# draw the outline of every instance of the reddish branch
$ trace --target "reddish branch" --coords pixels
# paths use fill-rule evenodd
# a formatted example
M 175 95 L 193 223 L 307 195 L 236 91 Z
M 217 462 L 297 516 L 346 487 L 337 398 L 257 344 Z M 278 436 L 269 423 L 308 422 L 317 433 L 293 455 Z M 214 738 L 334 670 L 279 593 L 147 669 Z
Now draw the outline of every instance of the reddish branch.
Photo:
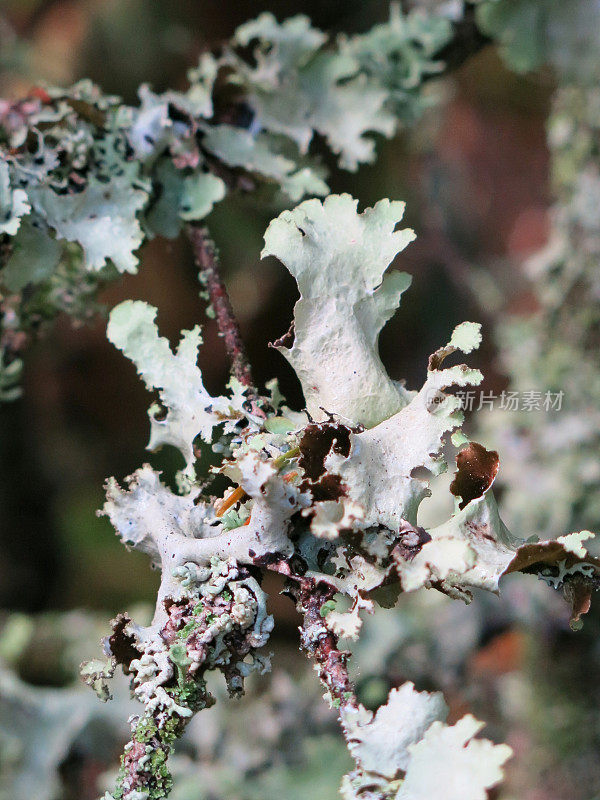
M 316 584 L 313 579 L 301 579 L 299 585 L 294 585 L 291 590 L 296 600 L 298 609 L 303 616 L 303 623 L 301 631 L 301 645 L 309 657 L 314 660 L 319 677 L 338 707 L 357 707 L 358 703 L 352 682 L 349 676 L 346 663 L 349 654 L 339 650 L 337 637 L 326 628 L 321 612 L 322 605 L 332 599 L 336 593 L 333 588 L 323 584 Z
M 346 664 L 348 654 L 339 650 L 337 637 L 326 628 L 321 612 L 322 605 L 332 599 L 336 590 L 323 584 L 317 584 L 313 579 L 301 579 L 299 584 L 294 583 L 291 588 L 299 611 L 304 615 L 301 636 L 302 647 L 316 665 L 320 680 L 329 692 L 336 707 L 356 707 L 358 703 Z M 257 399 L 250 368 L 245 352 L 239 328 L 219 269 L 219 265 L 213 244 L 204 228 L 194 225 L 188 225 L 187 233 L 193 249 L 195 260 L 200 272 L 200 279 L 206 287 L 210 301 L 214 310 L 219 330 L 223 336 L 228 354 L 231 360 L 233 374 L 241 383 L 249 388 L 253 399 Z
M 299 610 L 303 615 L 303 622 L 301 639 L 304 650 L 315 661 L 320 680 L 329 691 L 334 702 L 339 707 L 357 706 L 357 699 L 346 667 L 347 653 L 339 650 L 337 637 L 325 627 L 321 611 L 323 604 L 333 598 L 335 590 L 328 586 L 316 583 L 311 579 L 301 579 L 299 585 L 294 584 L 292 590 Z M 223 336 L 228 354 L 231 360 L 233 374 L 243 385 L 248 386 L 256 399 L 250 367 L 245 352 L 239 328 L 219 269 L 219 265 L 214 246 L 205 229 L 191 224 L 187 230 L 202 281 L 206 287 L 210 301 L 214 310 L 219 330 Z
M 213 242 L 210 238 L 206 229 L 198 225 L 190 224 L 187 229 L 187 234 L 192 246 L 196 264 L 199 269 L 201 282 L 205 285 L 211 305 L 214 310 L 219 332 L 223 336 L 226 350 L 231 362 L 232 374 L 245 386 L 249 387 L 252 397 L 256 398 L 251 369 L 245 351 L 238 323 L 232 308 L 226 287 L 221 276 L 219 263 Z

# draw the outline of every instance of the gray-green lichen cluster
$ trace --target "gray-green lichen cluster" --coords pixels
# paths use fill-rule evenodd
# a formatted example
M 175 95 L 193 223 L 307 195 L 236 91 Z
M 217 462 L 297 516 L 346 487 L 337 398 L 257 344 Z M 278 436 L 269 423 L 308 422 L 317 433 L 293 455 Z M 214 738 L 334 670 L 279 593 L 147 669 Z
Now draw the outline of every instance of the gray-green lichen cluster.
M 201 221 L 231 188 L 253 189 L 257 182 L 270 184 L 292 200 L 327 194 L 326 171 L 308 150 L 315 133 L 323 136 L 343 167 L 353 169 L 375 158 L 374 133 L 391 137 L 401 123 L 413 121 L 423 106 L 423 80 L 440 69 L 434 55 L 451 38 L 451 25 L 443 15 L 402 14 L 395 8 L 388 22 L 367 33 L 331 41 L 302 15 L 280 23 L 269 13 L 241 26 L 219 57 L 206 53 L 189 73 L 189 89 L 156 94 L 147 86 L 140 87 L 138 106 L 128 106 L 85 80 L 68 89 L 37 89 L 30 98 L 14 103 L 0 101 L 0 310 L 2 322 L 0 396 L 10 400 L 19 366 L 18 356 L 28 336 L 61 311 L 83 320 L 94 314 L 97 289 L 122 274 L 138 271 L 138 250 L 147 237 L 176 237 L 185 223 Z M 248 47 L 255 51 L 248 61 Z
M 274 621 L 266 612 L 266 597 L 256 581 L 232 562 L 213 558 L 209 566 L 199 568 L 193 563 L 174 569 L 174 578 L 183 585 L 177 600 L 171 597 L 165 605 L 164 621 L 143 629 L 125 617 L 115 619 L 113 634 L 106 643 L 113 669 L 118 662 L 130 676 L 133 695 L 144 705 L 144 712 L 131 718 L 131 738 L 125 747 L 115 791 L 110 797 L 114 800 L 157 800 L 166 796 L 172 788 L 172 779 L 166 762 L 176 740 L 181 737 L 188 721 L 197 711 L 211 706 L 215 702 L 206 687 L 206 673 L 219 670 L 225 677 L 230 697 L 243 694 L 243 680 L 254 671 L 263 672 L 269 667 L 269 660 L 255 652 L 267 642 Z M 100 699 L 107 700 L 103 684 L 100 688 Z M 91 672 L 89 665 L 83 664 L 84 677 Z
M 127 490 L 110 478 L 104 510 L 126 545 L 147 553 L 162 572 L 153 624 L 144 630 L 122 616 L 115 621 L 109 650 L 133 676 L 133 691 L 157 725 L 157 763 L 135 737 L 123 760 L 119 800 L 136 791 L 167 791 L 168 779 L 163 757 L 171 747 L 161 740 L 161 725 L 184 721 L 207 703 L 203 686 L 193 676 L 214 668 L 224 672 L 231 691 L 237 691 L 247 670 L 264 667 L 261 658 L 252 656 L 249 663 L 236 656 L 263 643 L 270 628 L 259 586 L 247 578 L 240 584 L 238 571 L 274 569 L 302 588 L 308 612 L 312 588 L 324 587 L 341 602 L 324 602 L 302 635 L 306 648 L 315 652 L 325 642 L 331 655 L 337 636 L 359 639 L 363 612 L 373 611 L 378 589 L 391 583 L 405 593 L 428 587 L 468 602 L 476 588 L 497 592 L 501 577 L 522 570 L 542 575 L 573 597 L 573 614 L 580 615 L 579 594 L 570 592 L 573 580 L 588 597 L 598 582 L 599 563 L 582 544 L 593 535 L 587 531 L 550 542 L 536 541 L 529 530 L 514 538 L 500 519 L 491 488 L 498 470 L 498 456 L 463 436 L 460 401 L 448 388 L 478 385 L 483 375 L 465 364 L 446 365 L 456 353 L 471 353 L 482 341 L 478 324 L 466 322 L 456 327 L 447 344 L 430 356 L 425 384 L 416 392 L 389 380 L 379 358 L 376 339 L 411 280 L 404 273 L 385 274 L 390 261 L 414 238 L 411 231 L 399 229 L 404 204 L 383 200 L 360 214 L 350 195 L 330 196 L 324 201 L 309 200 L 274 220 L 266 231 L 264 254 L 276 255 L 297 279 L 301 295 L 294 312 L 294 344 L 279 348 L 296 369 L 307 400 L 307 413 L 292 412 L 271 394 L 248 409 L 245 388 L 233 382 L 229 396 L 213 397 L 206 391 L 196 362 L 200 330 L 185 332 L 175 354 L 155 326 L 155 308 L 128 300 L 112 311 L 107 336 L 134 362 L 149 388 L 159 389 L 161 407 L 152 406 L 150 448 L 175 445 L 187 460 L 175 493 L 148 464 L 129 477 Z M 472 739 L 482 725 L 469 715 L 448 727 L 441 701 L 406 684 L 372 715 L 346 691 L 345 677 L 320 671 L 330 702 L 337 710 L 357 765 L 342 787 L 347 798 L 427 798 L 447 785 L 447 770 L 460 771 L 456 800 L 475 799 L 498 781 L 509 749 Z M 449 433 L 455 446 L 457 469 L 451 488 L 456 510 L 446 522 L 426 530 L 419 523 L 419 507 L 436 476 L 448 469 Z M 213 442 L 225 460 L 218 470 L 234 484 L 221 499 L 209 495 L 195 474 L 194 440 Z
M 576 664 L 574 648 L 584 647 L 591 684 L 598 672 L 595 629 L 591 620 L 570 648 L 564 646 L 561 633 L 551 633 L 561 603 L 542 585 L 524 580 L 506 583 L 502 602 L 493 596 L 467 607 L 433 592 L 405 595 L 394 611 L 382 608 L 366 616 L 359 640 L 352 645 L 354 669 L 360 700 L 370 709 L 382 702 L 400 675 L 436 690 L 443 689 L 451 704 L 464 695 L 464 674 L 469 673 L 469 707 L 480 716 L 484 708 L 495 739 L 515 730 L 532 742 L 522 774 L 513 759 L 510 784 L 499 796 L 520 796 L 519 787 L 546 786 L 566 773 L 576 782 L 575 800 L 586 800 L 590 788 L 575 781 L 584 771 L 593 777 L 597 743 L 594 733 L 595 703 L 590 702 L 590 687 L 571 679 Z M 314 672 L 296 658 L 298 646 L 279 639 L 270 643 L 276 651 L 271 674 L 247 678 L 245 698 L 227 703 L 225 685 L 209 679 L 209 688 L 218 703 L 191 719 L 168 765 L 175 781 L 169 800 L 209 800 L 213 797 L 237 800 L 273 800 L 279 796 L 295 800 L 311 792 L 324 800 L 337 800 L 340 776 L 351 764 L 333 713 L 324 706 Z M 25 617 L 17 614 L 0 623 L 0 768 L 2 775 L 1 800 L 50 800 L 65 795 L 63 764 L 76 752 L 86 770 L 112 770 L 98 779 L 102 790 L 115 785 L 114 750 L 131 736 L 126 715 L 141 713 L 138 703 L 128 699 L 127 682 L 121 675 L 113 680 L 114 703 L 100 703 L 75 677 L 82 651 L 92 652 L 106 625 L 102 614 L 71 612 Z M 510 624 L 513 636 L 525 636 L 531 654 L 523 664 L 505 675 L 474 674 L 473 659 L 487 647 L 490 628 L 501 631 Z M 41 663 L 47 673 L 64 681 L 62 689 L 34 686 L 14 677 L 19 667 Z M 70 794 L 79 795 L 70 774 L 68 782 Z M 542 639 L 536 634 L 543 625 L 548 634 Z

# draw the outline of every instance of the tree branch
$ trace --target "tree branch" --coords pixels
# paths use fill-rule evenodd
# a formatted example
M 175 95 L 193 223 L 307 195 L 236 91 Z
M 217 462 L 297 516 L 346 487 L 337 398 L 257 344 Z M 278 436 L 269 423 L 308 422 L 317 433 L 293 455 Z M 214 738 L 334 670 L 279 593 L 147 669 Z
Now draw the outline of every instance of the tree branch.
M 252 399 L 256 399 L 257 395 L 252 376 L 251 369 L 245 350 L 238 323 L 233 310 L 226 287 L 220 273 L 220 268 L 217 254 L 213 243 L 208 234 L 206 228 L 191 223 L 187 228 L 187 235 L 193 250 L 195 262 L 199 270 L 199 277 L 201 282 L 206 288 L 210 302 L 214 310 L 219 331 L 224 339 L 226 350 L 231 363 L 232 374 L 245 386 L 249 388 Z
M 348 653 L 339 650 L 337 637 L 326 628 L 321 612 L 322 605 L 335 596 L 335 589 L 324 584 L 318 584 L 312 579 L 301 579 L 299 585 L 293 584 L 289 588 L 296 601 L 298 609 L 303 616 L 303 623 L 301 631 L 301 647 L 315 663 L 316 670 L 322 683 L 329 692 L 336 707 L 340 709 L 358 706 L 353 684 L 349 676 L 346 664 Z

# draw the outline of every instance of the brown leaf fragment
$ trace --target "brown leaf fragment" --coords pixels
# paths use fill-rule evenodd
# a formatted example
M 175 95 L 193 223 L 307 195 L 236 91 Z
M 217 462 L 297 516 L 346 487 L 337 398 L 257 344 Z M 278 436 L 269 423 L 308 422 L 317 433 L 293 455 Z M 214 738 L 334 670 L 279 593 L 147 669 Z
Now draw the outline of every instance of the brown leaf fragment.
M 589 611 L 592 591 L 600 589 L 600 560 L 587 552 L 582 542 L 594 536 L 588 530 L 562 537 L 556 540 L 525 544 L 518 548 L 514 557 L 506 569 L 505 574 L 516 571 L 535 573 L 556 589 L 562 588 L 566 600 L 571 607 L 571 618 L 570 622 L 572 630 L 579 630 L 583 624 L 581 616 Z
M 457 351 L 458 348 L 449 344 L 437 350 L 429 356 L 428 365 L 428 371 L 433 371 L 440 370 L 443 362 L 447 357 Z
M 493 482 L 499 469 L 499 457 L 497 451 L 489 451 L 480 444 L 471 441 L 467 446 L 460 450 L 456 457 L 457 471 L 450 487 L 450 492 L 461 499 L 459 506 L 461 510 L 471 501 L 483 495 Z
M 132 622 L 131 618 L 126 614 L 120 613 L 112 622 L 113 634 L 108 639 L 108 644 L 111 652 L 118 664 L 121 664 L 126 669 L 133 659 L 139 659 L 142 654 L 135 645 L 135 640 L 133 636 L 125 632 L 126 627 Z
M 299 444 L 301 455 L 298 463 L 310 480 L 316 482 L 325 472 L 325 461 L 328 454 L 332 451 L 346 457 L 350 454 L 350 437 L 351 429 L 344 425 L 336 423 L 325 422 L 309 424 L 305 429 Z
M 574 575 L 565 580 L 563 588 L 563 592 L 565 599 L 571 607 L 570 628 L 575 631 L 580 630 L 583 626 L 583 620 L 580 618 L 589 611 L 591 604 L 591 594 L 597 586 L 593 585 L 598 582 L 588 576 L 580 575 Z
M 505 575 L 514 572 L 537 571 L 534 567 L 540 567 L 544 565 L 553 566 L 563 560 L 567 569 L 577 563 L 583 563 L 592 565 L 600 570 L 600 560 L 588 554 L 583 559 L 566 549 L 563 543 L 558 540 L 551 540 L 521 545 L 517 550 L 506 570 Z
M 406 521 L 403 521 L 399 528 L 397 543 L 393 549 L 391 554 L 396 564 L 401 560 L 408 561 L 412 560 L 415 556 L 427 542 L 431 541 L 431 536 L 425 529 L 419 526 L 413 526 Z
M 269 347 L 278 348 L 284 347 L 290 350 L 294 342 L 295 332 L 295 323 L 293 319 L 287 332 L 277 339 L 271 343 L 269 343 Z
M 319 502 L 333 500 L 337 500 L 345 496 L 347 487 L 343 484 L 339 475 L 331 474 L 326 474 L 318 482 L 309 484 L 312 495 L 315 502 Z
M 101 129 L 105 128 L 107 120 L 107 113 L 91 103 L 81 99 L 65 96 L 64 100 L 81 118 L 91 123 Z

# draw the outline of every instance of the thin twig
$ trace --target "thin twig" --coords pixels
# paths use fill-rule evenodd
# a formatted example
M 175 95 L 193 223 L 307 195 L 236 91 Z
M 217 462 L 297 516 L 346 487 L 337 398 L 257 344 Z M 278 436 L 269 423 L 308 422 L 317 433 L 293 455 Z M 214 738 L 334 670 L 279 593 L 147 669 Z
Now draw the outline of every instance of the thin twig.
M 211 305 L 214 310 L 219 332 L 223 337 L 227 353 L 231 363 L 232 374 L 243 385 L 249 388 L 248 394 L 255 401 L 257 397 L 249 362 L 245 350 L 238 323 L 233 310 L 226 287 L 220 273 L 220 268 L 218 258 L 214 245 L 206 229 L 198 225 L 190 224 L 187 228 L 187 234 L 192 247 L 196 264 L 199 269 L 201 282 L 205 285 Z
M 299 585 L 291 585 L 291 591 L 296 600 L 298 609 L 304 618 L 301 633 L 301 645 L 305 652 L 315 663 L 315 668 L 322 683 L 329 692 L 336 706 L 341 710 L 349 707 L 356 708 L 358 704 L 353 684 L 349 676 L 346 663 L 348 654 L 339 649 L 337 636 L 326 628 L 321 613 L 322 605 L 334 597 L 335 591 L 332 587 L 322 584 L 316 584 L 314 579 L 301 579 Z

